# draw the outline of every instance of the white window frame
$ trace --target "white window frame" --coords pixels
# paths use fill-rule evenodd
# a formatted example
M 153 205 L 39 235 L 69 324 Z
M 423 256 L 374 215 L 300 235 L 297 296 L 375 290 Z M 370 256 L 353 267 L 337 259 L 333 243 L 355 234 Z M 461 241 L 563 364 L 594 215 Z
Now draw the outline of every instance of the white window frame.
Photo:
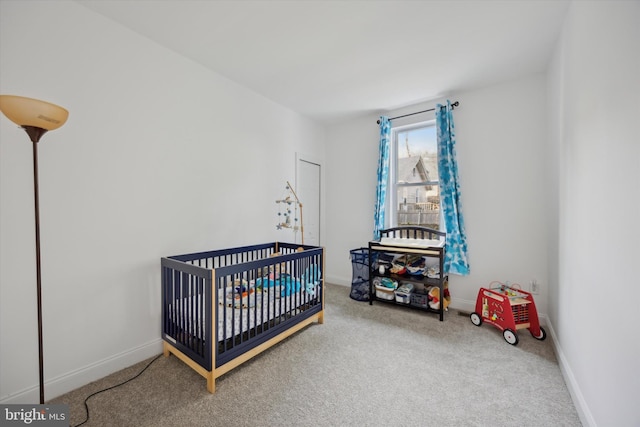
M 388 188 L 387 195 L 388 193 L 386 210 L 391 214 L 387 216 L 388 227 L 398 227 L 398 187 L 405 187 L 431 185 L 439 186 L 439 179 L 425 182 L 411 184 L 399 185 L 397 181 L 398 161 L 397 152 L 398 154 L 398 134 L 402 132 L 425 127 L 436 127 L 436 121 L 434 119 L 414 123 L 397 126 L 392 126 L 391 131 L 390 156 L 390 164 Z M 442 231 L 444 222 L 442 216 L 442 210 L 440 210 L 440 216 L 439 227 Z

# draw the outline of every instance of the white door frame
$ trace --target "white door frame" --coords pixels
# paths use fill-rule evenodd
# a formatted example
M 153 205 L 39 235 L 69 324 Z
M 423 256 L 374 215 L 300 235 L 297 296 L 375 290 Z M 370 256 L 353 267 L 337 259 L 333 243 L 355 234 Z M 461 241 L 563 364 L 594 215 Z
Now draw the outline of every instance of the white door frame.
M 320 177 L 319 200 L 320 205 L 318 215 L 318 245 L 321 245 L 321 242 L 324 241 L 324 228 L 323 224 L 324 220 L 323 209 L 325 205 L 324 190 L 324 180 L 323 161 L 317 156 L 310 155 L 303 153 L 295 152 L 295 187 L 299 189 L 300 181 L 299 163 L 303 161 L 309 163 L 315 164 L 319 166 Z

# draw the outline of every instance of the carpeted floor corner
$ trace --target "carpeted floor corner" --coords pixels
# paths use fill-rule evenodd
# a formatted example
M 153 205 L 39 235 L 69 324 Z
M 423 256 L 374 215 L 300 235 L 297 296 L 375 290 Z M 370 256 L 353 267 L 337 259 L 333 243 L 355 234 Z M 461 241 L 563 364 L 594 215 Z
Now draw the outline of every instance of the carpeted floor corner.
M 86 426 L 435 426 L 582 426 L 561 374 L 550 338 L 538 342 L 526 330 L 519 333 L 519 344 L 513 347 L 505 342 L 500 331 L 490 325 L 474 326 L 467 317 L 453 310 L 446 313 L 444 322 L 439 322 L 435 314 L 379 303 L 358 302 L 349 298 L 350 288 L 328 284 L 324 325 L 313 324 L 217 380 L 215 395 L 207 392 L 205 379 L 174 357 L 159 357 L 137 378 L 124 385 L 94 396 L 88 402 L 90 413 Z M 120 383 L 138 374 L 153 358 L 49 401 L 70 404 L 71 425 L 75 426 L 87 418 L 83 401 L 93 393 Z

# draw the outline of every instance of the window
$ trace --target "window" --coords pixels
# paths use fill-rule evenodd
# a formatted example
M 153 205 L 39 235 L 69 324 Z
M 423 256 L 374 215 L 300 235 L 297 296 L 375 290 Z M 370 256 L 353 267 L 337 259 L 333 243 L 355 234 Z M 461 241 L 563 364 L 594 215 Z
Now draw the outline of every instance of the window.
M 437 154 L 437 145 L 435 121 L 430 121 L 407 126 L 393 128 L 392 132 L 390 176 L 390 184 L 389 199 L 392 215 L 390 219 L 391 226 L 418 225 L 439 230 L 441 222 L 440 199 Z

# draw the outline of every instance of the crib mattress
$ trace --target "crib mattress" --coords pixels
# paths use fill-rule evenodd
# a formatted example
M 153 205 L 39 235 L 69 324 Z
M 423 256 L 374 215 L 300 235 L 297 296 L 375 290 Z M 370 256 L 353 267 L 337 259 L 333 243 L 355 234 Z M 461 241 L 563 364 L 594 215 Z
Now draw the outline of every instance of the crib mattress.
M 225 294 L 221 291 L 216 310 L 218 321 L 218 341 L 223 341 L 250 330 L 269 321 L 284 315 L 296 315 L 304 305 L 318 300 L 315 296 L 319 290 L 319 286 L 315 286 L 314 293 L 303 290 L 298 291 L 286 296 L 280 296 L 280 288 L 265 290 L 243 298 L 244 305 L 229 304 Z M 169 319 L 175 321 L 174 317 L 180 319 L 180 322 L 186 322 L 187 328 L 195 338 L 204 339 L 205 323 L 204 310 L 199 314 L 193 312 L 193 307 L 202 307 L 202 294 L 179 299 L 175 308 L 172 303 L 168 305 Z

